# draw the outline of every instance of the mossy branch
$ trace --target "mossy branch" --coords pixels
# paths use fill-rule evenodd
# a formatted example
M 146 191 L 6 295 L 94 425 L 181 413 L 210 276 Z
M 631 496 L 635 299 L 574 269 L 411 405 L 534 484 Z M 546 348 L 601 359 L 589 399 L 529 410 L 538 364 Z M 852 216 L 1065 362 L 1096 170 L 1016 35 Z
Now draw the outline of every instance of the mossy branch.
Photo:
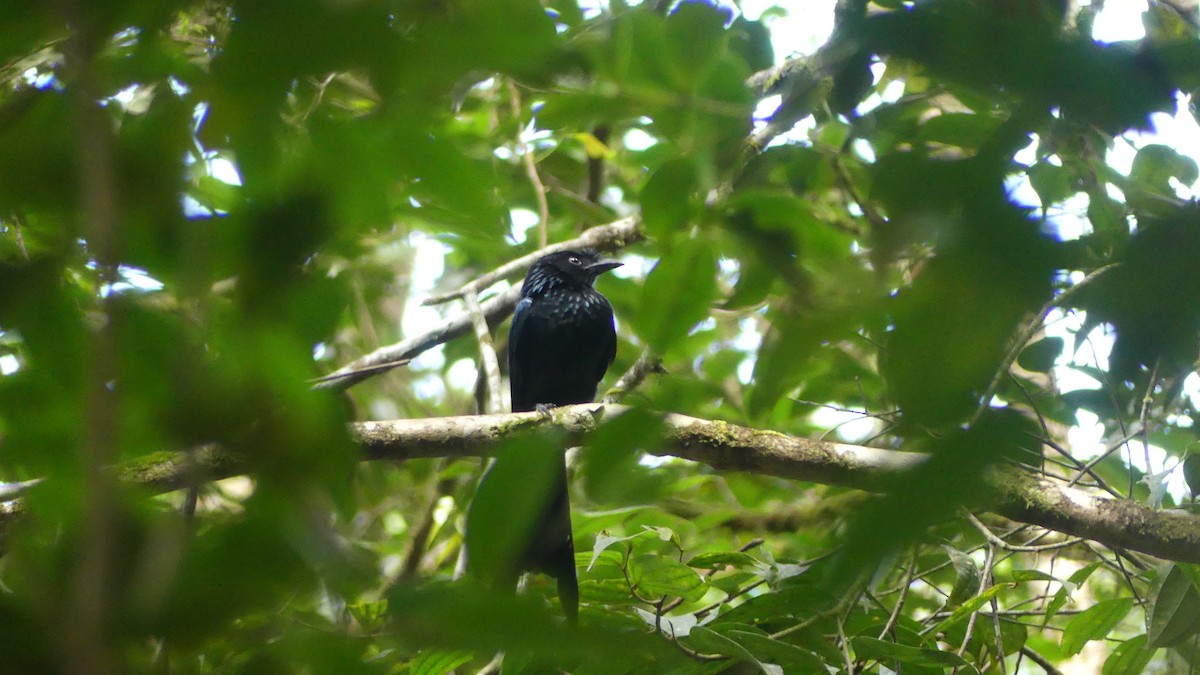
M 656 453 L 702 463 L 722 471 L 738 471 L 886 493 L 903 473 L 927 461 L 928 455 L 792 437 L 784 434 L 676 414 L 663 415 L 664 439 Z M 979 503 L 985 509 L 1008 518 L 1095 541 L 1110 547 L 1128 549 L 1175 561 L 1200 563 L 1200 517 L 1184 512 L 1153 509 L 1133 501 L 1114 499 L 1031 474 L 1014 465 L 997 465 L 985 472 Z M 617 405 L 585 404 L 554 409 L 548 415 L 539 412 L 363 422 L 351 425 L 351 433 L 363 449 L 365 460 L 399 461 L 418 458 L 487 456 L 502 439 L 554 426 L 580 438 L 596 428 L 605 417 L 623 414 L 629 407 Z M 232 454 L 207 446 L 184 455 L 156 455 L 120 471 L 122 478 L 158 491 L 177 489 L 197 479 L 217 479 L 245 472 L 245 466 Z

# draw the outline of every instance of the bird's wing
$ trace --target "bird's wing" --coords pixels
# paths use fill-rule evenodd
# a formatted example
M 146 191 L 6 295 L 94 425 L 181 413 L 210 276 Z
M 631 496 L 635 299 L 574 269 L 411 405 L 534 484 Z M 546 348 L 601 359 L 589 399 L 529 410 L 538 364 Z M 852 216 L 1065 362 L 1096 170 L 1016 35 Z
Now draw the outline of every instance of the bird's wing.
M 608 317 L 609 325 L 605 331 L 604 357 L 600 365 L 599 371 L 596 377 L 597 384 L 602 380 L 607 370 L 613 364 L 617 350 L 617 339 L 615 329 L 615 324 L 611 307 L 609 307 Z
M 532 302 L 531 298 L 523 298 L 517 303 L 513 316 L 510 329 L 508 347 L 510 391 L 513 412 L 532 410 L 531 405 L 527 400 L 529 394 L 526 390 L 527 385 L 521 364 L 522 349 L 528 349 L 528 345 L 523 345 L 522 335 L 528 331 L 526 324 Z

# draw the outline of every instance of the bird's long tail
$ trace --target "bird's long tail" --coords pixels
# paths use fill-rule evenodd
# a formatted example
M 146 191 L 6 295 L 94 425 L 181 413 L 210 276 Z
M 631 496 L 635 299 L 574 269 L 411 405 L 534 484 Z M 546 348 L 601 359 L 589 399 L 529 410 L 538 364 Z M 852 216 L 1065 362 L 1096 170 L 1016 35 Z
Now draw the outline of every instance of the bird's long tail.
M 571 623 L 577 623 L 579 595 L 571 522 L 566 467 L 564 456 L 550 494 L 547 514 L 529 549 L 530 556 L 529 567 L 542 570 L 556 580 L 558 593 L 564 613 Z

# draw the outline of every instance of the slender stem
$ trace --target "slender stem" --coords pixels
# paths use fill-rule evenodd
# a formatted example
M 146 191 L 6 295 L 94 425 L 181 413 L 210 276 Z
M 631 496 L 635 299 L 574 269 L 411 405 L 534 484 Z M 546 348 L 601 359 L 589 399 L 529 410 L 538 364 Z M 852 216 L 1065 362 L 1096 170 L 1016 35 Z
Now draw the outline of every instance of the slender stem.
M 533 189 L 538 208 L 539 219 L 538 232 L 539 248 L 546 248 L 548 241 L 548 230 L 549 210 L 545 187 L 538 172 L 532 146 L 527 143 L 523 136 L 524 126 L 521 122 L 521 102 L 518 89 L 513 79 L 508 78 L 506 82 L 510 97 L 510 103 L 513 117 L 518 123 L 517 141 L 518 152 L 521 156 L 525 171 Z
M 470 318 L 479 344 L 481 367 L 485 371 L 487 388 L 486 397 L 486 412 L 490 414 L 496 414 L 504 411 L 502 383 L 498 359 L 488 324 L 477 297 L 474 289 L 469 289 L 464 296 Z
M 1103 275 L 1117 267 L 1117 262 L 1096 269 L 1086 275 L 1082 280 L 1066 289 L 1045 303 L 1035 315 L 1035 319 L 1031 321 L 1013 343 L 1007 355 L 980 399 L 980 403 L 970 423 L 975 424 L 989 406 L 989 402 L 1025 346 L 1042 328 L 1046 316 L 1055 306 L 1059 306 Z

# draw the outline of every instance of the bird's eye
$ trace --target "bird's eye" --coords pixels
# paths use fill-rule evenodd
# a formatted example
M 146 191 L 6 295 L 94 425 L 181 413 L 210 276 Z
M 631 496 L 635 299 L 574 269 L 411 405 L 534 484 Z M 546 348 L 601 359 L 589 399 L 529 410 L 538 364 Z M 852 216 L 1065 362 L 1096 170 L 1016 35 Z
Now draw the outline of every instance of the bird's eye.
M 580 265 L 581 263 L 581 259 L 577 256 L 572 256 L 568 258 L 569 263 L 573 265 Z

